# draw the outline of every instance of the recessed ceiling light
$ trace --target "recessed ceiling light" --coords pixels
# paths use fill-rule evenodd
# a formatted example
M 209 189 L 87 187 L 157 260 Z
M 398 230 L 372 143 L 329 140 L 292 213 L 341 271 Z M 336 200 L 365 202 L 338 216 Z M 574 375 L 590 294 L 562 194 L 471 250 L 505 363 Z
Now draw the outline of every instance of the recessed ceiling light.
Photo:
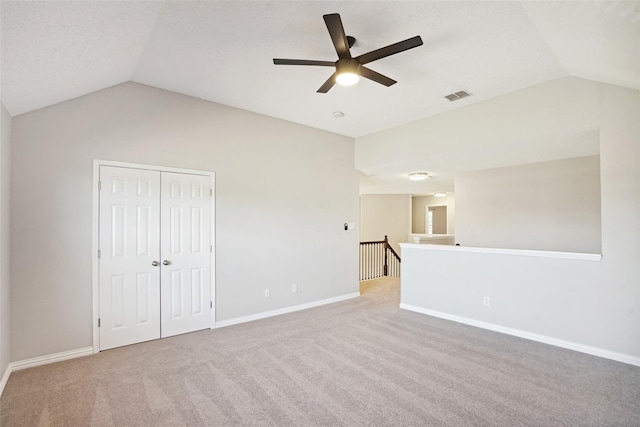
M 334 111 L 333 114 L 333 116 L 337 118 L 341 118 L 345 116 L 344 112 L 340 111 Z
M 411 173 L 408 175 L 410 180 L 415 181 L 419 181 L 427 179 L 431 177 L 427 174 L 429 173 L 421 172 L 417 172 L 415 173 Z
M 433 196 L 438 197 L 444 197 L 446 196 L 446 192 L 437 192 L 433 194 L 435 195 Z

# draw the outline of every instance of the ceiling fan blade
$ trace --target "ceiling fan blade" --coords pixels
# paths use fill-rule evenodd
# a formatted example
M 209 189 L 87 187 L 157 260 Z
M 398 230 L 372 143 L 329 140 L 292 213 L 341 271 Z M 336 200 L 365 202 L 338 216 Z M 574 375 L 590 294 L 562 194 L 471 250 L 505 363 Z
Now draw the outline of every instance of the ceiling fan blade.
M 388 87 L 398 82 L 388 77 L 374 71 L 366 67 L 362 66 L 360 68 L 360 75 L 363 77 L 384 85 Z
M 333 73 L 329 79 L 317 90 L 317 93 L 326 93 L 335 85 L 336 81 L 336 77 L 337 73 Z
M 351 59 L 351 56 L 348 43 L 341 19 L 339 14 L 331 14 L 323 15 L 324 20 L 330 35 L 339 58 L 340 59 Z
M 274 58 L 273 61 L 275 65 L 299 65 L 322 66 L 335 66 L 335 62 L 329 61 L 308 60 L 288 59 L 282 59 Z
M 366 64 L 373 61 L 395 54 L 423 45 L 423 42 L 420 36 L 416 36 L 409 39 L 366 53 L 355 58 L 361 64 Z

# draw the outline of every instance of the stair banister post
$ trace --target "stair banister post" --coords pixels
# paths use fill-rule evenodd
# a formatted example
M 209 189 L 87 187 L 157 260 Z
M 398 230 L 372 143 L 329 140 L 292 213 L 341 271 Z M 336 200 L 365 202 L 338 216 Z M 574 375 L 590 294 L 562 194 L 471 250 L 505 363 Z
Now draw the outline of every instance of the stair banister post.
M 388 276 L 388 249 L 389 245 L 388 241 L 388 237 L 389 236 L 385 235 L 384 242 L 384 261 L 383 274 L 384 276 Z

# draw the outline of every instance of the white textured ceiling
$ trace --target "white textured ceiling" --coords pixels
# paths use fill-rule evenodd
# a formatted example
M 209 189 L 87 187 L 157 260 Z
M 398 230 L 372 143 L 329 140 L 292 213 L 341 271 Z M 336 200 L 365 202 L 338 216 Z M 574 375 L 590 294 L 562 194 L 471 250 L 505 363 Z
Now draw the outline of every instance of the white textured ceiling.
M 160 2 L 126 1 L 17 2 L 1 1 L 2 100 L 12 117 L 126 81 L 133 81 L 272 116 L 353 137 L 357 137 L 567 75 L 571 75 L 634 88 L 640 87 L 640 2 L 404 2 L 242 1 Z M 273 66 L 272 57 L 331 60 L 337 59 L 321 15 L 335 12 L 341 14 L 346 33 L 358 39 L 352 50 L 353 56 L 420 34 L 425 45 L 369 64 L 370 68 L 398 80 L 397 84 L 388 88 L 366 80 L 351 88 L 335 86 L 327 95 L 315 92 L 332 72 L 329 67 Z M 474 96 L 451 104 L 442 96 L 465 88 Z M 337 120 L 332 113 L 339 109 L 346 116 Z
M 1 98 L 12 117 L 127 81 L 137 82 L 341 134 L 358 137 L 566 76 L 572 76 L 640 89 L 640 1 L 557 1 L 553 2 L 387 1 L 158 1 L 1 1 Z M 326 95 L 315 92 L 332 73 L 331 67 L 273 66 L 272 58 L 336 60 L 336 54 L 321 15 L 339 12 L 347 34 L 356 37 L 353 57 L 420 34 L 425 45 L 371 63 L 367 66 L 399 82 L 388 88 L 364 79 L 354 87 L 335 86 Z M 374 176 L 362 177 L 361 189 L 371 192 L 414 193 L 453 189 L 453 174 L 466 170 L 504 166 L 500 156 L 467 154 L 441 166 L 441 175 L 427 185 L 407 183 L 402 168 L 381 166 Z M 534 151 L 525 148 L 511 157 L 524 163 L 560 157 L 563 145 L 554 143 L 543 156 L 539 143 Z M 464 89 L 474 95 L 452 103 L 443 96 Z M 333 111 L 344 111 L 345 117 L 334 118 Z M 414 170 L 424 169 L 417 163 Z

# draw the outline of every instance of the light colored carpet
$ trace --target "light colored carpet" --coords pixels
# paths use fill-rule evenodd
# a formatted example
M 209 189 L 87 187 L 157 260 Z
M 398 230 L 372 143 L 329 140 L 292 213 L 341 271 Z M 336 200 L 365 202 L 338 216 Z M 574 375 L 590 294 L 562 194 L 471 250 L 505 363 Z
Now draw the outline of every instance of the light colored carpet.
M 222 426 L 231 425 L 268 426 L 640 426 L 640 368 L 398 309 L 399 293 L 397 278 L 364 282 L 360 298 L 295 313 L 211 331 L 204 331 L 112 350 L 100 354 L 12 373 L 0 402 L 2 426 L 36 426 L 53 425 L 82 426 Z

